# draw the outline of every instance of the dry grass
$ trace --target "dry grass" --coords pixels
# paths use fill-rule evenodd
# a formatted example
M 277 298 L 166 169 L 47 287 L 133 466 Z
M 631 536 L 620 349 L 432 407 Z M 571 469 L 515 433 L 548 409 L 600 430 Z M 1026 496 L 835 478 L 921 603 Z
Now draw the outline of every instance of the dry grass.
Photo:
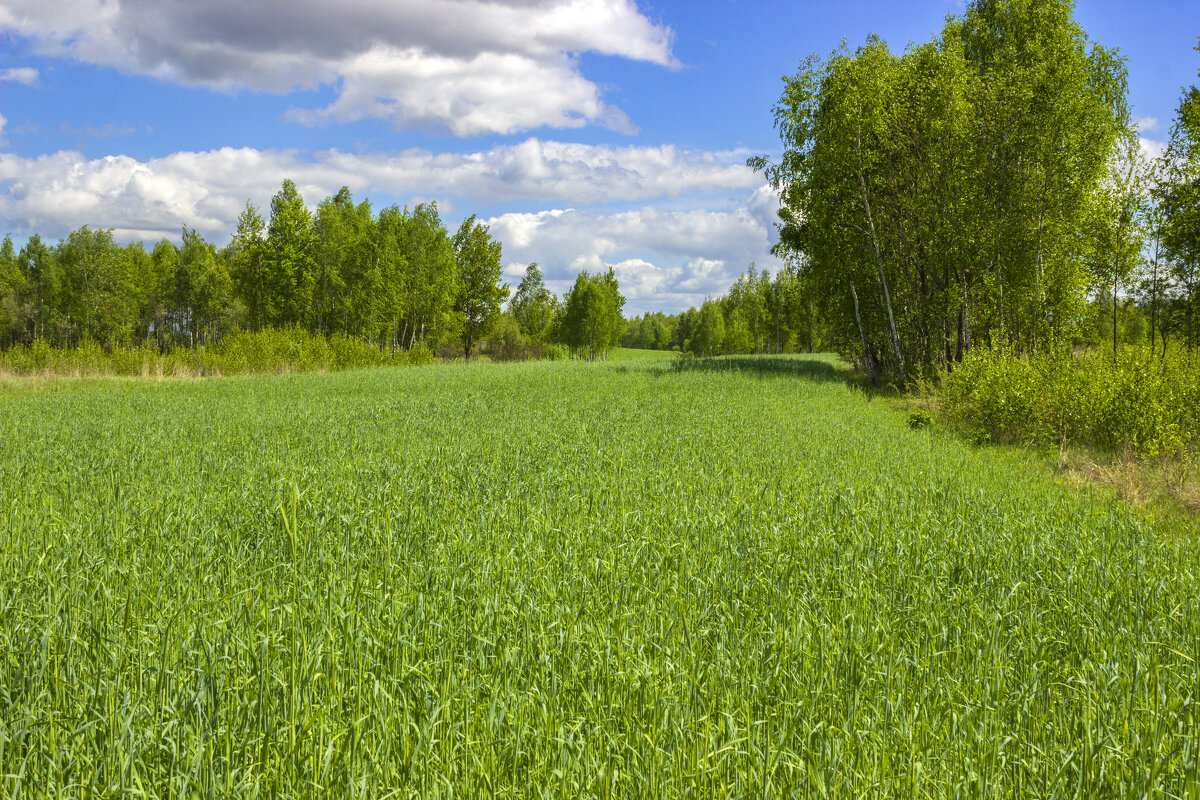
M 1145 459 L 1128 452 L 1112 456 L 1106 456 L 1082 449 L 1075 448 L 1060 452 L 1057 458 L 1056 469 L 1072 483 L 1109 489 L 1125 502 L 1144 510 L 1162 510 L 1200 516 L 1200 474 L 1195 465 L 1179 459 Z

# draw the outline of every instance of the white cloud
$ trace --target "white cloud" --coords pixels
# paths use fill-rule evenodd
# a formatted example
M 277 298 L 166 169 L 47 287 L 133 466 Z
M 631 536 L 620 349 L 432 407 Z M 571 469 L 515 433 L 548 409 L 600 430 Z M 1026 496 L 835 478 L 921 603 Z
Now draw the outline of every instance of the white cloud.
M 4 136 L 4 128 L 6 127 L 7 121 L 5 117 L 0 113 L 0 146 L 6 145 L 6 140 Z
M 624 133 L 635 131 L 624 113 L 602 102 L 598 87 L 581 76 L 573 59 L 563 54 L 537 59 L 520 54 L 480 53 L 469 60 L 426 54 L 414 48 L 402 51 L 379 47 L 353 59 L 341 67 L 342 88 L 334 103 L 322 109 L 293 109 L 287 117 L 306 124 L 374 118 L 389 119 L 398 128 L 411 127 L 434 128 L 442 126 L 459 137 L 497 132 L 505 134 L 541 126 L 572 128 L 595 122 Z
M 677 310 L 701 304 L 705 298 L 723 294 L 735 278 L 752 262 L 773 271 L 781 265 L 769 252 L 773 232 L 751 209 L 759 195 L 756 191 L 735 207 L 722 211 L 706 210 L 668 211 L 651 207 L 613 213 L 568 209 L 522 214 L 505 214 L 487 221 L 493 233 L 503 242 L 509 280 L 519 280 L 527 263 L 538 260 L 550 288 L 561 294 L 568 289 L 579 270 L 599 271 L 614 268 L 626 296 L 628 314 L 660 309 Z
M 638 202 L 695 193 L 746 191 L 758 185 L 760 179 L 741 163 L 742 154 L 685 151 L 672 147 L 610 147 L 529 140 L 468 154 L 437 154 L 421 149 L 363 155 L 330 150 L 308 155 L 301 152 L 227 148 L 200 152 L 181 152 L 144 162 L 124 155 L 89 160 L 80 153 L 65 151 L 32 158 L 0 153 L 0 218 L 19 232 L 58 236 L 82 224 L 113 228 L 123 237 L 175 236 L 184 224 L 216 237 L 227 236 L 247 198 L 263 208 L 285 178 L 293 179 L 311 204 L 347 185 L 359 198 L 382 192 L 403 202 L 421 198 L 463 198 L 467 207 L 502 201 L 527 200 L 574 206 L 616 202 Z
M 1167 145 L 1163 142 L 1142 137 L 1139 137 L 1139 142 L 1140 150 L 1145 158 L 1155 160 L 1161 158 L 1165 152 Z
M 30 86 L 36 86 L 39 76 L 39 70 L 32 68 L 22 67 L 20 68 L 11 68 L 0 70 L 0 82 L 14 82 Z
M 623 114 L 602 101 L 599 87 L 581 75 L 575 53 L 593 52 L 674 67 L 670 30 L 643 16 L 633 0 L 347 0 L 336 4 L 318 0 L 292 0 L 286 4 L 217 0 L 194 2 L 147 0 L 4 0 L 0 6 L 0 30 L 29 38 L 42 53 L 159 77 L 189 85 L 282 92 L 328 84 L 339 92 L 336 101 L 324 108 L 294 110 L 292 118 L 309 123 L 379 117 L 398 125 L 444 126 L 455 134 L 506 133 L 542 126 L 569 127 L 598 123 L 622 131 L 632 127 Z

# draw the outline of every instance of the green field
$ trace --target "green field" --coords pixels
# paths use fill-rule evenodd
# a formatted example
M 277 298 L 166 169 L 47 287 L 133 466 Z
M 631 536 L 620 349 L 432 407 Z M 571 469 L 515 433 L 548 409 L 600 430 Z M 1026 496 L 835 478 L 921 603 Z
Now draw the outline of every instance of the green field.
M 0 397 L 0 797 L 123 797 L 1197 797 L 1200 750 L 1200 544 L 1186 531 L 1157 530 L 1102 495 L 1073 493 L 1010 459 L 906 426 L 903 416 L 842 383 L 830 359 L 756 358 L 709 363 L 696 360 L 479 364 L 226 379 L 10 382 Z

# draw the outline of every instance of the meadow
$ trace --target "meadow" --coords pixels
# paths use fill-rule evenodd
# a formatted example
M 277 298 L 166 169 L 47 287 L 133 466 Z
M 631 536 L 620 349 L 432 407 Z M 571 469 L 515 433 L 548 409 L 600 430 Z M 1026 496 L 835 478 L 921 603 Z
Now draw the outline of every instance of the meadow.
M 910 430 L 903 414 L 843 382 L 833 359 L 792 357 L 450 365 L 196 380 L 124 378 L 10 381 L 0 395 L 0 796 L 7 797 L 1088 797 L 1200 797 L 1200 549 L 1195 532 L 1149 521 L 1104 494 L 1066 489 L 1003 453 L 975 449 L 935 430 Z

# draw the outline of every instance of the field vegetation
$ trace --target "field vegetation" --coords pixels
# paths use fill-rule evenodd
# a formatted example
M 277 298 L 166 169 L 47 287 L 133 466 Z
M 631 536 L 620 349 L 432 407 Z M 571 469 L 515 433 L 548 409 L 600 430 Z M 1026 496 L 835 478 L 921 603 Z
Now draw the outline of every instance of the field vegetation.
M 1066 0 L 973 0 L 931 41 L 894 53 L 879 39 L 804 60 L 775 107 L 783 158 L 751 160 L 782 197 L 778 272 L 750 268 L 722 295 L 684 312 L 626 318 L 616 272 L 582 273 L 560 298 L 532 263 L 514 292 L 502 280 L 502 245 L 472 216 L 451 235 L 433 204 L 375 210 L 343 189 L 311 210 L 286 180 L 265 218 L 249 203 L 230 242 L 220 249 L 191 230 L 148 247 L 84 225 L 57 243 L 0 241 L 0 734 L 0 797 L 593 797 L 1200 798 L 1200 547 L 1194 515 L 1149 514 L 1104 492 L 1055 480 L 1014 449 L 973 447 L 985 441 L 1068 454 L 1082 448 L 1178 474 L 1183 498 L 1200 454 L 1200 91 L 1184 92 L 1165 156 L 1149 164 L 1136 143 L 1122 57 L 1089 39 Z M 907 419 L 885 400 L 896 390 L 918 407 Z
M 152 345 L 104 347 L 94 340 L 86 340 L 73 348 L 54 348 L 41 339 L 29 345 L 20 344 L 0 352 L 0 377 L 41 376 L 96 376 L 193 377 L 261 373 L 281 373 L 311 371 L 336 371 L 376 366 L 424 364 L 434 361 L 435 355 L 422 344 L 394 353 L 365 341 L 339 334 L 326 337 L 293 327 L 252 332 L 233 331 L 211 344 L 164 349 Z
M 1144 350 L 1122 351 L 1114 362 L 1112 354 L 1092 351 L 1078 354 L 1063 352 L 1016 360 L 982 350 L 973 353 L 942 379 L 938 393 L 950 418 L 978 438 L 991 438 L 1008 443 L 1032 443 L 1057 447 L 1080 444 L 1105 452 L 1127 452 L 1149 457 L 1174 457 L 1187 460 L 1200 456 L 1200 362 L 1181 356 L 1162 361 Z
M 1199 788 L 1200 554 L 1194 534 L 1152 523 L 1103 495 L 1062 488 L 1006 456 L 922 429 L 842 380 L 835 359 L 747 358 L 481 364 L 185 381 L 124 379 L 12 383 L 0 410 L 0 791 L 5 797 L 644 796 L 1189 797 Z

